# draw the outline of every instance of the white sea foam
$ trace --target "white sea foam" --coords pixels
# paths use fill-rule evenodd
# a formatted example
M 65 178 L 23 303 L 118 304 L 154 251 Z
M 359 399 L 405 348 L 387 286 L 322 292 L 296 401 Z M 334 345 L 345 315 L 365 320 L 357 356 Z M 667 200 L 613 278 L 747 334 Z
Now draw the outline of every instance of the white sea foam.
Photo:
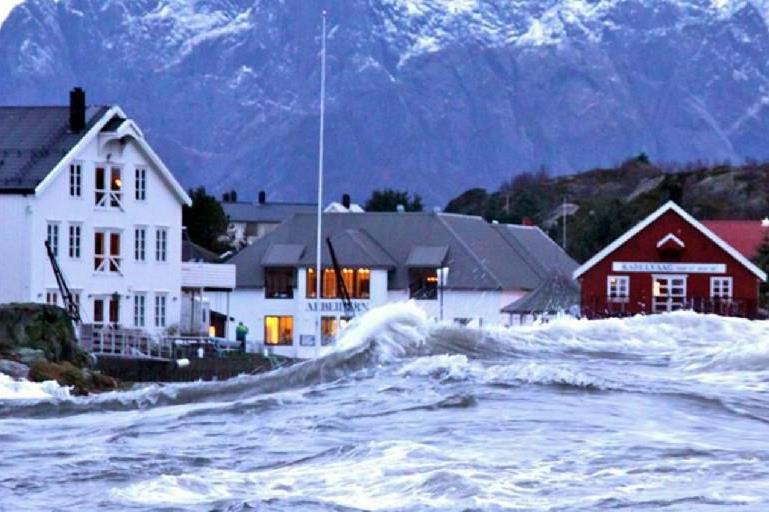
M 16 380 L 4 374 L 0 374 L 0 400 L 50 400 L 61 399 L 70 397 L 70 388 L 61 386 L 54 381 L 46 381 L 41 383 L 37 383 L 24 380 Z
M 428 319 L 427 314 L 412 301 L 389 304 L 376 308 L 357 318 L 347 327 L 334 347 L 326 350 L 325 354 L 336 351 L 343 351 L 365 347 L 375 343 L 378 359 L 383 362 L 397 360 L 416 350 L 424 344 L 429 326 L 433 324 Z

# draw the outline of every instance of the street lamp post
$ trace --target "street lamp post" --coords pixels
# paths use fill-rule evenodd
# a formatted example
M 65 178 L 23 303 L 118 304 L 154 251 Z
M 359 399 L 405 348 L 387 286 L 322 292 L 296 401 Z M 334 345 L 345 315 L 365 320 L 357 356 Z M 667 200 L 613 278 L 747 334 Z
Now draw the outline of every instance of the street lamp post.
M 438 269 L 438 280 L 439 288 L 440 296 L 439 294 L 440 306 L 440 312 L 439 317 L 440 321 L 443 321 L 444 299 L 444 291 L 447 281 L 449 271 L 449 267 L 442 267 Z

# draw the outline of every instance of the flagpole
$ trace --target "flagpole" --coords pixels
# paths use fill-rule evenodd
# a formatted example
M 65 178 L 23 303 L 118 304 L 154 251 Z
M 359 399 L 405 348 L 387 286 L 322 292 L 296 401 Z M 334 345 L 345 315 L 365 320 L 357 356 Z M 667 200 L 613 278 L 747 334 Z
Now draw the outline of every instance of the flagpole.
M 319 356 L 322 341 L 321 324 L 321 304 L 322 264 L 322 229 L 323 193 L 324 149 L 325 94 L 326 68 L 326 12 L 325 9 L 322 13 L 321 70 L 319 146 L 318 177 L 317 218 L 316 263 L 316 322 L 315 337 L 316 357 Z

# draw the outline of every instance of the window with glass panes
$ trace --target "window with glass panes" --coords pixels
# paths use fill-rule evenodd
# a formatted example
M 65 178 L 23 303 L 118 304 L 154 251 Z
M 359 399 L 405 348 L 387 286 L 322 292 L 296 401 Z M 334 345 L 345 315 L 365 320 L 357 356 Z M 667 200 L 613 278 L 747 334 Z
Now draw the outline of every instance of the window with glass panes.
M 733 292 L 733 281 L 732 277 L 711 277 L 710 284 L 711 284 L 710 288 L 711 298 L 726 299 L 732 298 Z
M 82 226 L 79 224 L 69 224 L 69 257 L 75 259 L 79 259 L 81 256 L 81 246 Z
M 609 301 L 619 302 L 623 302 L 627 300 L 629 296 L 629 276 L 609 275 L 611 276 L 607 276 L 607 297 Z

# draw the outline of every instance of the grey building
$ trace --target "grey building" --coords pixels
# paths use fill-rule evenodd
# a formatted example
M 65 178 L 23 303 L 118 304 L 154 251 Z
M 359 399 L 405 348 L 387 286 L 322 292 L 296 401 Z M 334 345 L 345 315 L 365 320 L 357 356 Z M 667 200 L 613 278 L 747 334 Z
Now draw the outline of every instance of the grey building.
M 332 338 L 352 313 L 341 307 L 341 296 L 347 295 L 358 313 L 386 303 L 412 299 L 432 317 L 473 325 L 508 322 L 509 316 L 501 310 L 539 289 L 554 274 L 569 275 L 578 265 L 539 228 L 488 223 L 480 217 L 438 213 L 394 213 L 324 214 L 321 293 L 323 343 Z M 236 289 L 232 295 L 231 314 L 238 321 L 243 321 L 258 340 L 274 347 L 276 353 L 294 357 L 309 357 L 314 354 L 316 319 L 316 281 L 315 272 L 316 214 L 295 214 L 228 261 L 236 266 Z M 330 241 L 338 262 L 339 277 L 333 265 L 326 238 Z

